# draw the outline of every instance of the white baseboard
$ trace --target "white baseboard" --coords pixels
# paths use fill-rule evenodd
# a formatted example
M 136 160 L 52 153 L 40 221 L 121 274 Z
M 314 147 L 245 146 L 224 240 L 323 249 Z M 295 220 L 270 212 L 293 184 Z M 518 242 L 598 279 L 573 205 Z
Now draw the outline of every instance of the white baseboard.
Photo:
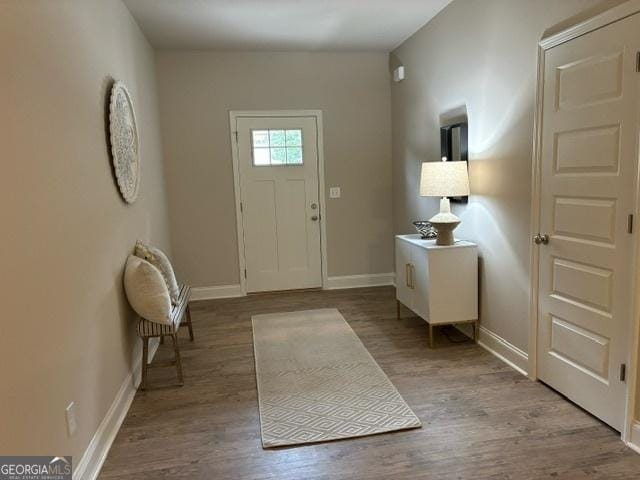
M 345 276 L 328 277 L 327 284 L 324 288 L 328 290 L 393 285 L 395 278 L 395 273 L 355 275 Z M 240 284 L 233 284 L 227 285 L 204 287 L 192 287 L 191 301 L 205 300 L 240 297 L 243 296 Z
M 105 416 L 99 426 L 73 473 L 73 480 L 96 480 L 113 442 L 128 412 L 140 382 L 140 375 L 142 356 L 136 355 L 137 360 L 134 364 L 133 369 L 126 377 Z M 159 340 L 151 339 L 149 353 L 149 363 L 153 359 L 159 346 Z
M 506 363 L 520 373 L 527 376 L 528 354 L 516 347 L 500 336 L 480 325 L 479 333 L 478 344 L 485 349 Z
M 640 453 L 640 421 L 635 421 L 632 426 L 631 431 L 630 440 L 627 444 L 627 446 L 636 452 Z
M 233 285 L 227 285 L 204 287 L 193 287 L 191 291 L 191 301 L 238 297 L 243 296 L 240 284 L 235 284 Z
M 325 289 L 329 290 L 354 288 L 363 287 L 383 286 L 394 285 L 395 273 L 369 274 L 344 276 L 328 277 Z

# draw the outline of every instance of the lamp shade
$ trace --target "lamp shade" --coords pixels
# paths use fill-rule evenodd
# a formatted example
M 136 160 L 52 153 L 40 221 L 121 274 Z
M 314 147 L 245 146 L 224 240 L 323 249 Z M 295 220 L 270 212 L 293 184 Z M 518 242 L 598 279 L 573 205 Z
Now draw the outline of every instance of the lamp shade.
M 421 177 L 420 182 L 420 196 L 450 197 L 451 196 L 464 196 L 469 195 L 469 185 L 466 161 L 441 161 L 437 162 L 428 162 L 422 163 Z

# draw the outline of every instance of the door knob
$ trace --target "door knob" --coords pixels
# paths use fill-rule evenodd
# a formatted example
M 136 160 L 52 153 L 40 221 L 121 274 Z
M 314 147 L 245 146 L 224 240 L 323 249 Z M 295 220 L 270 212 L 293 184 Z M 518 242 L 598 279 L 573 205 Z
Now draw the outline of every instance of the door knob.
M 540 244 L 544 244 L 545 245 L 549 243 L 549 236 L 546 234 L 536 234 L 533 238 L 535 244 L 540 245 Z
M 312 221 L 317 221 L 319 217 L 317 215 L 313 215 L 311 218 Z
M 317 205 L 316 203 L 312 203 L 311 205 L 311 209 L 315 210 L 317 209 Z

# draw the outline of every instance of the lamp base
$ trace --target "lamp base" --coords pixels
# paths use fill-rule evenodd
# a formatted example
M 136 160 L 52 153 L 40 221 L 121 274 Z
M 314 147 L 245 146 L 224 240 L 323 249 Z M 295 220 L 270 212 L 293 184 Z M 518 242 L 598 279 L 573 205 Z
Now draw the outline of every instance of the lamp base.
M 437 231 L 436 245 L 444 246 L 453 245 L 454 241 L 453 230 L 458 226 L 460 222 L 437 222 L 431 221 L 432 225 Z
M 446 246 L 454 244 L 453 230 L 459 225 L 461 221 L 458 217 L 451 213 L 450 208 L 450 203 L 448 198 L 442 198 L 440 202 L 440 212 L 430 219 L 429 221 L 437 231 L 438 235 L 437 236 L 436 245 Z

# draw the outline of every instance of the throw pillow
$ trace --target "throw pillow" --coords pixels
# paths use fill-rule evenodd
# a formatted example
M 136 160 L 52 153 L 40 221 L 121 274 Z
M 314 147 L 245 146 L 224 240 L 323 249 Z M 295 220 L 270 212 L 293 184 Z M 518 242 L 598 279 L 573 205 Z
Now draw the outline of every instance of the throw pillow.
M 163 324 L 171 324 L 171 302 L 167 286 L 160 270 L 146 260 L 134 255 L 129 255 L 126 263 L 124 275 L 124 287 L 129 303 L 136 313 L 147 320 Z

